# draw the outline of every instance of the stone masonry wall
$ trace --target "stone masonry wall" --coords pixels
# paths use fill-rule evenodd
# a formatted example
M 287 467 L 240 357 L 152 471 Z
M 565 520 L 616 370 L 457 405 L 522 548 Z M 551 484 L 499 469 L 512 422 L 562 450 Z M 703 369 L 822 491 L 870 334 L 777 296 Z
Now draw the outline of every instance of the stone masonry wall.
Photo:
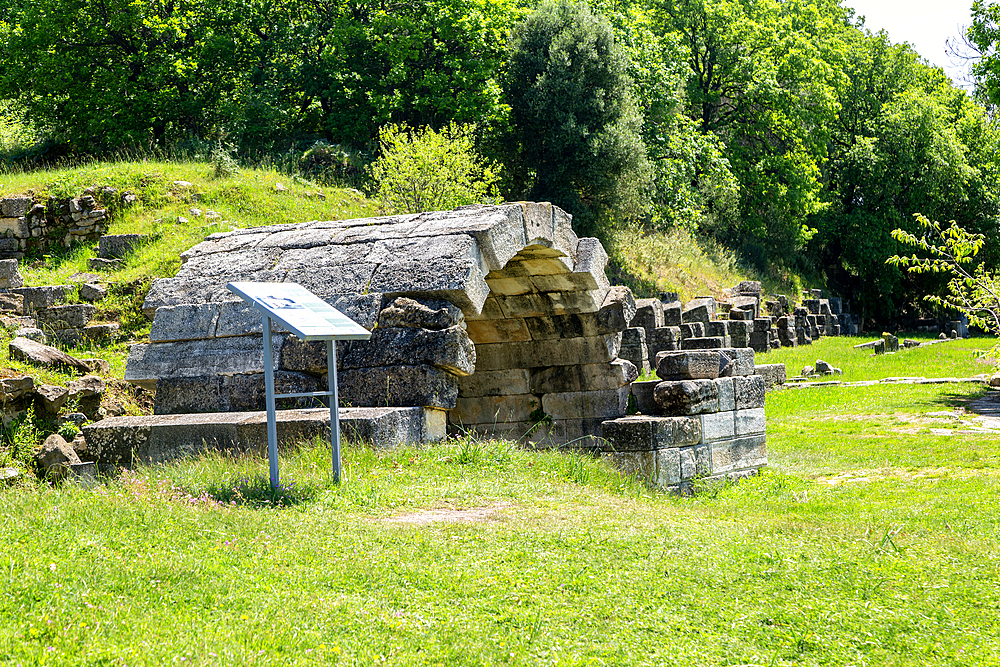
M 343 402 L 356 406 L 419 406 L 448 411 L 452 427 L 511 434 L 511 428 L 546 430 L 545 441 L 556 443 L 599 432 L 601 419 L 623 415 L 635 367 L 618 357 L 621 333 L 631 316 L 632 300 L 626 289 L 610 290 L 604 271 L 608 257 L 596 239 L 578 239 L 572 230 L 570 216 L 549 204 L 519 203 L 369 219 L 307 223 L 241 230 L 213 235 L 181 255 L 184 263 L 175 277 L 155 281 L 143 308 L 153 320 L 149 343 L 132 347 L 125 379 L 156 390 L 155 411 L 160 414 L 263 409 L 263 356 L 261 316 L 225 289 L 230 281 L 297 282 L 373 332 L 371 341 L 338 344 L 339 388 Z M 278 330 L 272 339 L 278 393 L 317 390 L 325 385 L 325 349 Z
M 20 259 L 28 251 L 43 251 L 52 246 L 68 247 L 76 243 L 97 241 L 107 230 L 107 211 L 100 208 L 93 195 L 87 194 L 81 197 L 68 199 L 49 198 L 44 204 L 26 196 L 11 196 L 0 198 L 0 258 Z

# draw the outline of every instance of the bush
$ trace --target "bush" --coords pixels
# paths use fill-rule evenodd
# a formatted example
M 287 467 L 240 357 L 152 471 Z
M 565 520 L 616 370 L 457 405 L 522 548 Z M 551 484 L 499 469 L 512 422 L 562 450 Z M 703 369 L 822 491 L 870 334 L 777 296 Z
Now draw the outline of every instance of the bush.
M 379 133 L 380 156 L 371 166 L 371 175 L 377 186 L 377 197 L 385 211 L 391 213 L 412 213 L 437 210 L 447 210 L 473 203 L 495 203 L 499 201 L 496 187 L 497 177 L 496 168 L 482 159 L 475 150 L 469 127 L 451 123 L 438 132 L 430 128 L 410 129 L 406 124 L 385 126 Z

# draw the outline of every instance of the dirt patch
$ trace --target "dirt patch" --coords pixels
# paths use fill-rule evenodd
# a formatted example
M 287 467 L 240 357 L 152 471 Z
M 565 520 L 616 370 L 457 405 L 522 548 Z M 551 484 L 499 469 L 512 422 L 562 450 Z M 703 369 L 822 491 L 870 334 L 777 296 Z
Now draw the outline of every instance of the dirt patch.
M 992 469 L 981 469 L 937 467 L 912 470 L 896 468 L 887 468 L 847 471 L 833 475 L 818 477 L 815 481 L 820 484 L 834 486 L 873 482 L 892 479 L 906 481 L 941 478 L 960 479 L 967 479 L 975 477 L 1000 475 L 1000 471 Z
M 386 518 L 380 521 L 386 523 L 404 525 L 428 525 L 438 523 L 477 523 L 496 520 L 496 514 L 507 507 L 510 503 L 499 503 L 491 505 L 464 509 L 448 508 L 442 508 L 428 509 Z

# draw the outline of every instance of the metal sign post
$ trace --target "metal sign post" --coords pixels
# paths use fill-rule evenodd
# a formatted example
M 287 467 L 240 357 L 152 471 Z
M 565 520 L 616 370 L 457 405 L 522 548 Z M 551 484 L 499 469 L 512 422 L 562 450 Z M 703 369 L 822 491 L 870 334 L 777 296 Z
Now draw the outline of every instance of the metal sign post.
M 228 283 L 227 288 L 255 307 L 262 315 L 264 355 L 265 397 L 267 417 L 268 452 L 271 488 L 275 490 L 279 486 L 276 398 L 325 397 L 329 400 L 330 415 L 332 467 L 334 483 L 340 483 L 342 470 L 338 396 L 336 376 L 336 340 L 369 340 L 371 333 L 298 284 L 292 283 Z M 281 394 L 275 394 L 271 328 L 272 318 L 304 341 L 326 340 L 328 380 L 328 391 Z

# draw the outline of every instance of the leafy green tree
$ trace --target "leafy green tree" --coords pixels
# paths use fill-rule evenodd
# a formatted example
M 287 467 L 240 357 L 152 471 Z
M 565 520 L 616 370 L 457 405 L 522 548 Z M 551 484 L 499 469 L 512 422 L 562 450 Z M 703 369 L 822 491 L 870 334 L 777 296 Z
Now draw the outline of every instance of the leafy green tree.
M 508 164 L 521 182 L 522 194 L 533 200 L 549 200 L 574 214 L 578 231 L 589 233 L 608 220 L 638 217 L 648 208 L 647 187 L 650 180 L 645 148 L 640 137 L 641 121 L 627 71 L 628 61 L 608 21 L 593 13 L 586 3 L 567 0 L 551 0 L 542 3 L 527 19 L 514 28 L 503 86 L 504 98 L 510 109 L 513 151 Z
M 1000 5 L 986 0 L 974 0 L 971 9 L 971 22 L 965 33 L 965 41 L 971 52 L 963 55 L 971 60 L 971 71 L 976 87 L 977 96 L 983 101 L 995 107 L 1000 105 Z
M 446 210 L 474 203 L 495 203 L 498 199 L 496 187 L 497 176 L 495 167 L 485 161 L 476 153 L 469 127 L 451 123 L 438 132 L 429 127 L 413 130 L 404 125 L 389 125 L 381 129 L 379 136 L 381 155 L 372 165 L 371 174 L 378 187 L 377 196 L 387 213 L 416 213 L 425 211 Z

